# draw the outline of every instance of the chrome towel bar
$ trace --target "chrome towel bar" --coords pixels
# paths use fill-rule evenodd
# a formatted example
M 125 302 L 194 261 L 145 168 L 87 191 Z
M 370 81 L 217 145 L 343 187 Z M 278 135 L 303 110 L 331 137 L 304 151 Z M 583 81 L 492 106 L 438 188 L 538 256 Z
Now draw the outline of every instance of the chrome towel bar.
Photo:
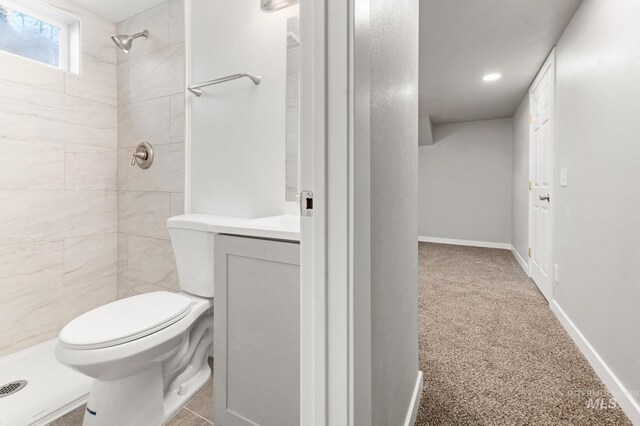
M 250 79 L 255 85 L 259 85 L 261 81 L 261 77 L 252 74 L 244 73 L 235 74 L 208 81 L 201 83 L 189 86 L 188 90 L 199 97 L 203 94 L 201 88 L 226 82 L 246 77 Z

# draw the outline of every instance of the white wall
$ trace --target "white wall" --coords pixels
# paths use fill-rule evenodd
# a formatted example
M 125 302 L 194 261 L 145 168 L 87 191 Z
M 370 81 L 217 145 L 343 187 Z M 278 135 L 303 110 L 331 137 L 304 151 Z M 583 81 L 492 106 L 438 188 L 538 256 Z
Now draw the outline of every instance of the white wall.
M 559 184 L 559 168 L 568 168 L 568 186 L 563 188 L 555 184 L 554 259 L 560 268 L 559 283 L 554 286 L 554 299 L 628 391 L 635 391 L 635 401 L 640 404 L 640 330 L 638 319 L 640 308 L 640 142 L 640 58 L 639 51 L 640 29 L 640 3 L 636 0 L 585 0 L 582 4 L 557 45 L 557 118 L 555 172 L 555 182 Z M 640 413 L 636 413 L 635 422 L 640 422 Z
M 529 174 L 529 139 L 530 135 L 529 114 L 529 97 L 527 93 L 513 116 L 512 186 L 512 199 L 511 218 L 512 222 L 511 233 L 511 244 L 521 259 L 528 263 L 528 240 L 529 218 L 529 192 L 528 188 Z
M 262 12 L 258 1 L 193 0 L 192 5 L 192 64 L 192 82 L 197 83 L 237 73 L 250 73 L 262 76 L 262 82 L 257 86 L 245 78 L 206 88 L 200 99 L 188 93 L 187 100 L 191 105 L 191 212 L 247 217 L 255 217 L 282 214 L 285 208 L 285 160 L 287 44 L 287 19 L 298 14 L 298 5 L 273 13 Z
M 419 147 L 419 236 L 451 239 L 510 244 L 511 240 L 512 135 L 512 119 L 490 120 L 438 125 L 434 126 L 434 145 Z
M 413 0 L 372 0 L 370 12 L 371 98 L 371 296 L 372 425 L 403 425 L 417 379 L 418 367 L 418 262 L 416 249 L 418 173 L 418 0 Z

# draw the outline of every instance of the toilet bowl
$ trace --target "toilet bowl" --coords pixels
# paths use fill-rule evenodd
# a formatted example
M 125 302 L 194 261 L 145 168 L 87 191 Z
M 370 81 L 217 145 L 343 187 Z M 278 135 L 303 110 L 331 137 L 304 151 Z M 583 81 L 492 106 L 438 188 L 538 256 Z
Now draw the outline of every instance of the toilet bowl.
M 162 425 L 175 414 L 207 383 L 211 376 L 208 359 L 213 353 L 213 234 L 203 231 L 197 222 L 191 223 L 182 221 L 179 228 L 168 226 L 176 258 L 181 294 L 162 291 L 143 294 L 119 300 L 92 310 L 74 319 L 60 332 L 56 355 L 58 361 L 94 379 L 84 417 L 83 426 L 128 425 Z

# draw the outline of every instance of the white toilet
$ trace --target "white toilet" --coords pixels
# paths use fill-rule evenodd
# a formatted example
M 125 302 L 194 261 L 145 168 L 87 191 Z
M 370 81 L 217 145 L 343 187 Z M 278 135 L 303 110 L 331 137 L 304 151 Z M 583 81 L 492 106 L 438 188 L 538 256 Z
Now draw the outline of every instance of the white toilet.
M 116 301 L 88 312 L 71 321 L 60 333 L 56 356 L 58 361 L 94 379 L 84 417 L 83 425 L 109 425 L 148 426 L 161 425 L 172 417 L 197 392 L 208 382 L 211 372 L 207 359 L 213 354 L 213 234 L 204 231 L 198 221 L 181 220 L 178 224 L 168 226 L 177 264 L 179 280 L 183 292 L 178 294 L 163 291 L 144 294 Z

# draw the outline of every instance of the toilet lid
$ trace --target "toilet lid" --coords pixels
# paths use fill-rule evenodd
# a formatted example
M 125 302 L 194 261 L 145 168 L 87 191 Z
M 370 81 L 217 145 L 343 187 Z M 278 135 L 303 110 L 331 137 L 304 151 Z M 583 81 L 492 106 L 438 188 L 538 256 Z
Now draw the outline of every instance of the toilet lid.
M 74 349 L 95 349 L 109 347 L 132 341 L 156 332 L 178 321 L 189 313 L 192 301 L 188 296 L 163 291 L 159 291 L 135 296 L 113 302 L 90 311 L 76 318 L 63 328 L 59 336 L 60 342 L 66 347 Z

